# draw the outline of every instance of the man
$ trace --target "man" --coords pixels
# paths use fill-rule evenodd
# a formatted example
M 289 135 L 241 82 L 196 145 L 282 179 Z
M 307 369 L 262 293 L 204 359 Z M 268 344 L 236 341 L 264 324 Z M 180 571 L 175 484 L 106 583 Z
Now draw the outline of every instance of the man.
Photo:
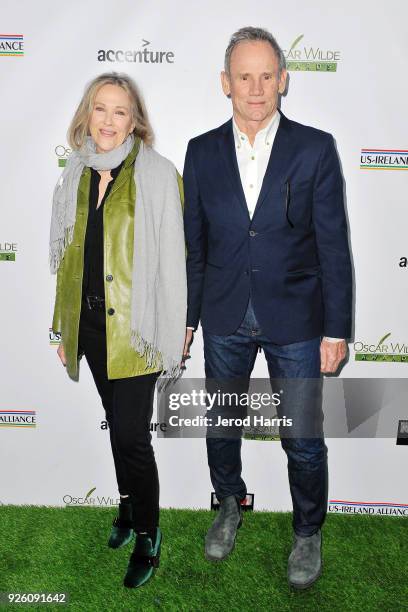
M 346 339 L 351 335 L 352 279 L 343 196 L 343 183 L 333 139 L 330 134 L 288 120 L 278 109 L 279 96 L 285 92 L 287 74 L 284 56 L 274 37 L 265 29 L 246 27 L 234 34 L 225 53 L 225 69 L 221 75 L 223 92 L 232 101 L 233 119 L 220 127 L 189 141 L 184 170 L 185 198 L 185 228 L 187 244 L 188 306 L 185 354 L 188 355 L 193 333 L 201 320 L 203 332 L 206 380 L 249 378 L 259 346 L 264 350 L 271 379 L 318 379 L 321 372 L 335 372 L 346 355 Z M 321 573 L 321 529 L 327 509 L 327 451 L 322 434 L 317 437 L 286 437 L 281 440 L 288 459 L 289 480 L 293 506 L 294 545 L 288 561 L 288 581 L 294 587 L 307 588 Z M 211 479 L 220 505 L 220 511 L 206 537 L 206 558 L 214 560 L 224 559 L 233 548 L 236 532 L 242 521 L 240 503 L 247 493 L 241 474 L 240 438 L 218 438 L 207 435 L 207 448 Z M 300 432 L 305 430 L 309 421 L 322 422 L 321 404 L 304 399 L 304 404 L 289 405 Z

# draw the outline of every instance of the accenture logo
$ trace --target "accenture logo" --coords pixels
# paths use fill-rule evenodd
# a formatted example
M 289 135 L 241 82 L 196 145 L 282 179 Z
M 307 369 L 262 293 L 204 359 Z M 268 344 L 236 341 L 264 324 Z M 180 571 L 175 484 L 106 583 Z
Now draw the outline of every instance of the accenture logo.
M 138 50 L 125 50 L 121 49 L 117 50 L 110 49 L 106 50 L 102 49 L 98 51 L 97 60 L 100 62 L 116 62 L 123 63 L 123 62 L 152 64 L 174 63 L 175 54 L 171 51 L 157 51 L 147 47 L 152 43 L 142 38 L 142 48 Z

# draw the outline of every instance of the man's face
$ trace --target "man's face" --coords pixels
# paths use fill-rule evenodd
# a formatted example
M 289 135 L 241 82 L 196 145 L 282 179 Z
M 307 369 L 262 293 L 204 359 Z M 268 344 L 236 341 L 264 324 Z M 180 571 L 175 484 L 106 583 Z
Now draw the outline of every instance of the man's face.
M 265 126 L 276 111 L 278 104 L 278 95 L 283 93 L 285 89 L 287 72 L 283 69 L 279 77 L 278 62 L 278 57 L 269 43 L 265 41 L 249 41 L 240 43 L 233 49 L 230 60 L 230 75 L 223 71 L 221 75 L 222 85 L 224 93 L 231 96 L 234 113 L 238 123 L 245 124 L 251 123 L 258 130 Z

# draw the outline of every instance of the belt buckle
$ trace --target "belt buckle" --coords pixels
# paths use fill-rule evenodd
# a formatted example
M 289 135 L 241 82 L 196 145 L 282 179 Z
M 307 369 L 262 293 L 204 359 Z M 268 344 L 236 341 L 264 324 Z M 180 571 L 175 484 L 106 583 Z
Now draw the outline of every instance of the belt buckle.
M 87 295 L 86 297 L 86 301 L 89 309 L 97 311 L 98 310 L 103 310 L 103 306 L 105 301 L 104 299 L 97 296 L 91 296 Z

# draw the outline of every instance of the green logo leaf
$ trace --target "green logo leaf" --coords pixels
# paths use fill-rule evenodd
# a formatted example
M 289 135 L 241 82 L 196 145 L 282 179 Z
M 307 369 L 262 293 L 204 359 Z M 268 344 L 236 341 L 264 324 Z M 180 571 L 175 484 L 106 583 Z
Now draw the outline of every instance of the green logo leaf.
M 388 333 L 379 341 L 378 346 L 379 346 L 392 334 L 390 333 L 392 332 Z
M 88 497 L 96 490 L 96 487 L 94 487 L 86 494 L 85 499 L 85 500 L 89 498 Z
M 304 36 L 303 34 L 296 38 L 295 40 L 290 48 L 289 52 L 293 50 Z

